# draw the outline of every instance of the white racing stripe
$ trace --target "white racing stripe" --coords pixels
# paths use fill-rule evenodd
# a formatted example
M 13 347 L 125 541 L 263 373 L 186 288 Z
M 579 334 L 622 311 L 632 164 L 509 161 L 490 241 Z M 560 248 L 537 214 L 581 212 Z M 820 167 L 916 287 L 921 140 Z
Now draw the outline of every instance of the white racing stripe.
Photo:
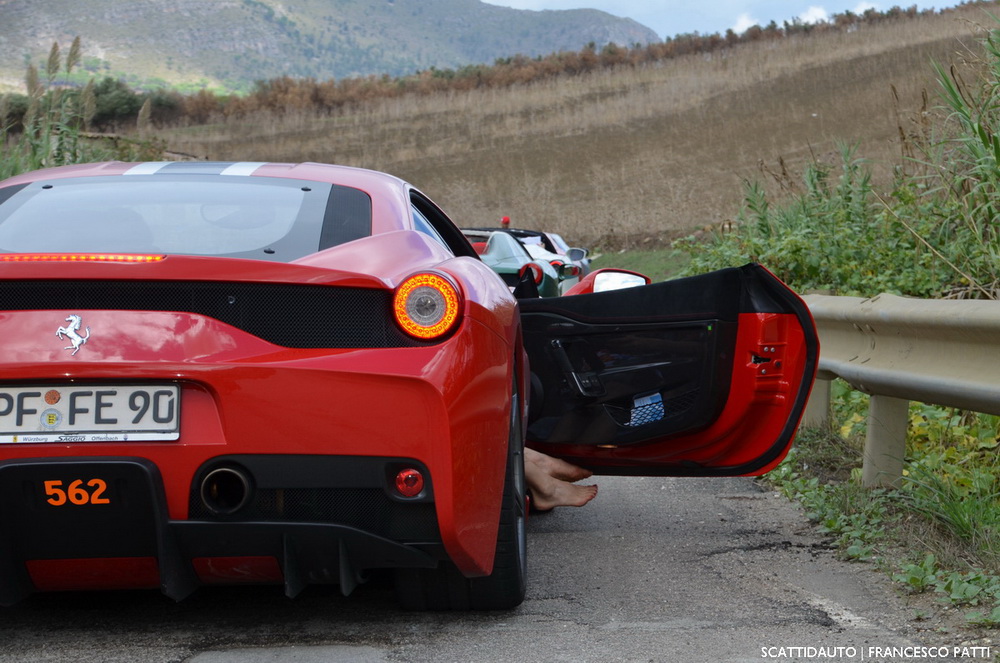
M 131 168 L 123 174 L 126 175 L 149 175 L 157 172 L 173 162 L 165 161 L 163 162 L 155 162 L 141 163 Z
M 249 176 L 257 169 L 265 164 L 267 162 L 243 162 L 239 163 L 235 163 L 222 170 L 221 175 Z
M 185 174 L 213 174 L 235 176 L 250 176 L 259 168 L 268 162 L 207 163 L 203 162 L 178 162 L 164 161 L 137 164 L 123 174 L 128 175 L 152 175 L 158 173 Z

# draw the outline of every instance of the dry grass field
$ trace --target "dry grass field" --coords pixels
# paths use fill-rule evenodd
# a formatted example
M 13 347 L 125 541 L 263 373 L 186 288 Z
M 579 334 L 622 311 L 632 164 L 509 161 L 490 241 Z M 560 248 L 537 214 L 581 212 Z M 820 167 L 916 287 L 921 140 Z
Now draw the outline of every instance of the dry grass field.
M 760 167 L 776 170 L 780 159 L 793 173 L 810 158 L 833 159 L 838 142 L 859 143 L 858 154 L 874 162 L 876 176 L 885 182 L 893 164 L 900 162 L 899 117 L 905 125 L 921 112 L 927 94 L 932 108 L 938 104 L 932 62 L 959 63 L 975 57 L 978 34 L 993 21 L 982 9 L 969 7 L 944 14 L 863 26 L 852 32 L 830 32 L 741 45 L 709 56 L 689 56 L 642 68 L 611 70 L 514 87 L 382 100 L 337 115 L 275 114 L 160 131 L 171 150 L 214 160 L 322 161 L 385 170 L 411 181 L 431 196 L 462 225 L 485 225 L 507 214 L 516 225 L 559 231 L 573 243 L 609 249 L 653 247 L 698 228 L 724 223 L 738 212 L 745 178 L 768 179 Z

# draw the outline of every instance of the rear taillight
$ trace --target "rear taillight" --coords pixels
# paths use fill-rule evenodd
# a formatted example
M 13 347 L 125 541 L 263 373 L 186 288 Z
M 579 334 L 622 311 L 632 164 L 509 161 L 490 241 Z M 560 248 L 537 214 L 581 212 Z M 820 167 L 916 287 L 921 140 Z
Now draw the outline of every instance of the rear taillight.
M 535 284 L 540 285 L 544 277 L 544 273 L 542 269 L 538 264 L 532 263 L 527 263 L 522 266 L 519 272 L 519 277 L 523 278 L 526 272 L 530 271 Z
M 451 331 L 458 321 L 461 307 L 461 299 L 457 286 L 442 275 L 430 273 L 421 273 L 408 278 L 398 287 L 394 296 L 393 309 L 395 320 L 405 332 L 416 338 L 427 340 L 435 339 Z
M 566 278 L 579 276 L 580 270 L 578 266 L 566 263 L 561 260 L 556 259 L 551 261 L 550 260 L 550 265 L 555 268 L 562 278 Z
M 105 262 L 128 263 L 147 263 L 165 260 L 166 255 L 122 254 L 99 254 L 33 253 L 31 254 L 0 254 L 0 262 Z

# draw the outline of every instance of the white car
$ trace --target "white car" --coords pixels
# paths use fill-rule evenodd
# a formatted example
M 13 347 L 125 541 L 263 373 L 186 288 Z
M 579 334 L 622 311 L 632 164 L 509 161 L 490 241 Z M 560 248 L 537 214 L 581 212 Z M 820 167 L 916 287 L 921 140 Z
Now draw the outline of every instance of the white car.
M 539 243 L 532 242 L 532 238 L 518 238 L 535 261 L 542 261 L 552 266 L 559 275 L 559 289 L 561 295 L 567 290 L 578 283 L 583 274 L 581 268 L 573 262 L 568 260 L 567 256 L 549 251 Z
M 544 232 L 543 235 L 548 238 L 556 250 L 555 252 L 565 256 L 572 262 L 580 267 L 582 271 L 581 276 L 585 276 L 590 273 L 591 267 L 589 253 L 588 249 L 570 247 L 568 243 L 557 233 Z

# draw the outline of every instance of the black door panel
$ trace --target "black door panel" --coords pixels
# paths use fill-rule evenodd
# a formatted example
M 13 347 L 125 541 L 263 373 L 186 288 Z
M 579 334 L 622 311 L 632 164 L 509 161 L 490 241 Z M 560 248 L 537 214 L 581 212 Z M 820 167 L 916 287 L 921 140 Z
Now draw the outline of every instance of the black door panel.
M 524 341 L 529 356 L 532 382 L 528 435 L 530 445 L 603 473 L 722 475 L 752 473 L 774 465 L 787 450 L 808 396 L 818 360 L 818 343 L 811 318 L 802 300 L 758 264 L 698 276 L 622 290 L 557 298 L 530 299 L 520 301 Z

